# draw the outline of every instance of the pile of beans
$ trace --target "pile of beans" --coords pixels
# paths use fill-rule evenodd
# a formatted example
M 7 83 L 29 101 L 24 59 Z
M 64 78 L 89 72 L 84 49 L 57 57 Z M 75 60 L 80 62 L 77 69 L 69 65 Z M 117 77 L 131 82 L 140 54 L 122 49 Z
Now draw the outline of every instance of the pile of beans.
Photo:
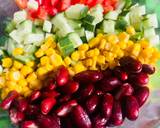
M 21 98 L 16 91 L 12 91 L 3 101 L 0 105 L 4 110 L 8 110 L 12 123 L 18 125 L 22 128 L 63 128 L 104 128 L 112 126 L 118 126 L 122 124 L 125 118 L 127 118 L 130 120 L 136 120 L 138 117 L 140 108 L 146 101 L 149 95 L 149 89 L 147 85 L 149 81 L 149 76 L 155 72 L 155 68 L 150 65 L 142 64 L 138 61 L 130 57 L 124 57 L 119 60 L 119 65 L 113 69 L 107 69 L 104 71 L 99 71 L 89 70 L 81 72 L 77 74 L 72 78 L 70 77 L 67 69 L 63 66 L 61 66 L 53 77 L 46 80 L 46 84 L 44 88 L 39 91 L 34 91 L 30 97 L 26 98 Z

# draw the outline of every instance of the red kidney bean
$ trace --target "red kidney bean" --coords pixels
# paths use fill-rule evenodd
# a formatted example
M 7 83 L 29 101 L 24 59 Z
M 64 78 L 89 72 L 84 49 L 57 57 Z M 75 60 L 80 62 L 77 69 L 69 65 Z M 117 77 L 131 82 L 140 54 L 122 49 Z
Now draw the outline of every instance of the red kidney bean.
M 132 58 L 132 57 L 127 56 L 122 58 L 121 58 L 119 62 L 120 62 L 120 66 L 122 66 L 124 70 L 126 70 L 128 72 L 134 73 L 138 73 L 142 71 L 142 66 L 141 62 Z
M 102 107 L 102 112 L 105 118 L 107 119 L 111 116 L 112 112 L 113 104 L 114 100 L 112 95 L 108 93 L 103 96 Z
M 101 116 L 102 115 L 97 115 L 97 116 L 93 118 L 93 128 L 107 128 L 105 126 L 107 122 L 107 119 Z
M 32 102 L 39 99 L 41 96 L 41 92 L 37 90 L 38 91 L 33 91 L 30 97 L 30 101 Z
M 91 83 L 89 82 L 93 83 L 91 82 L 96 82 L 102 79 L 103 78 L 103 74 L 99 71 L 89 70 L 88 71 L 84 71 L 77 74 L 73 77 L 74 80 L 81 83 Z
M 72 100 L 68 102 L 61 106 L 56 110 L 56 114 L 61 117 L 63 117 L 70 113 L 73 108 L 74 107 L 78 105 L 77 101 L 76 100 Z
M 121 81 L 117 78 L 116 77 L 112 77 L 110 78 L 106 78 L 100 81 L 99 85 L 101 89 L 101 90 L 106 91 L 106 92 L 111 91 L 121 85 Z
M 74 121 L 76 126 L 79 128 L 91 128 L 92 126 L 91 121 L 89 117 L 83 108 L 79 105 L 74 108 L 73 109 L 71 113 L 73 121 Z
M 82 99 L 84 99 L 88 97 L 93 94 L 94 90 L 94 85 L 93 84 L 89 84 L 83 89 L 82 89 L 79 95 L 81 98 Z
M 51 79 L 49 82 L 48 86 L 45 88 L 50 91 L 55 89 L 56 88 L 56 84 L 54 79 Z
M 113 73 L 111 69 L 107 68 L 106 70 L 102 71 L 104 78 L 108 78 L 113 76 Z
M 66 67 L 62 66 L 61 66 L 58 71 L 56 77 L 56 81 L 59 86 L 64 86 L 66 83 L 67 85 L 67 83 L 69 79 L 69 72 Z
M 60 117 L 59 117 L 54 113 L 51 114 L 52 120 L 54 120 L 59 124 L 57 125 L 61 126 L 61 121 Z
M 139 88 L 138 90 L 136 90 L 134 95 L 136 98 L 138 102 L 140 107 L 145 103 L 149 96 L 149 88 L 147 87 L 143 87 Z
M 10 108 L 11 104 L 12 103 L 14 99 L 15 99 L 20 95 L 15 91 L 11 91 L 5 99 L 0 103 L 0 107 L 4 110 L 8 110 Z
M 15 109 L 10 109 L 9 112 L 10 119 L 12 123 L 16 124 L 24 120 L 25 115 L 23 114 L 25 113 L 20 112 Z
M 75 128 L 74 123 L 70 117 L 68 116 L 64 118 L 63 117 L 62 123 L 63 121 L 62 125 L 62 128 Z
M 118 126 L 122 124 L 123 122 L 123 118 L 121 105 L 119 101 L 114 101 L 113 108 L 112 107 L 112 112 L 111 116 L 107 125 L 116 126 Z
M 24 99 L 19 99 L 15 100 L 16 103 L 15 104 L 16 108 L 21 112 L 27 111 L 26 110 L 28 106 L 28 102 L 27 99 L 22 98 Z
M 74 81 L 69 81 L 65 86 L 61 87 L 61 91 L 67 94 L 72 94 L 76 92 L 79 88 L 79 83 Z
M 42 93 L 42 97 L 44 98 L 48 98 L 46 97 L 51 98 L 56 98 L 61 95 L 60 94 L 60 93 L 54 90 L 50 90 L 52 91 L 46 91 Z
M 42 114 L 47 115 L 51 110 L 56 103 L 56 100 L 53 98 L 48 98 L 44 99 L 41 103 L 41 110 Z
M 59 122 L 56 121 L 58 120 L 52 117 L 53 116 L 45 115 L 39 115 L 37 118 L 37 122 L 39 126 L 39 128 L 60 128 Z
M 114 71 L 114 75 L 120 79 L 120 80 L 124 81 L 128 79 L 128 75 L 125 71 L 124 72 L 120 66 L 116 66 L 118 67 L 115 67 Z
M 147 64 L 143 64 L 142 68 L 142 72 L 149 74 L 150 74 L 150 75 L 155 73 L 155 67 L 151 65 Z
M 117 100 L 120 100 L 123 96 L 127 96 L 132 95 L 134 90 L 133 89 L 132 85 L 128 83 L 124 83 L 123 85 L 122 83 L 122 87 L 121 85 L 119 90 L 118 88 L 118 91 L 115 96 L 116 101 Z
M 98 105 L 99 101 L 99 97 L 96 95 L 94 95 L 89 98 L 87 100 L 85 104 L 86 108 L 88 113 L 93 113 L 96 109 Z
M 124 104 L 126 104 L 125 108 L 126 106 L 126 117 L 130 120 L 136 120 L 138 118 L 139 112 L 139 105 L 135 97 L 133 96 L 126 96 L 126 103 Z
M 140 73 L 129 76 L 131 77 L 129 78 L 131 83 L 135 84 L 142 87 L 147 85 L 145 84 L 148 84 L 149 80 L 149 78 L 147 74 L 142 72 Z
M 21 128 L 38 128 L 38 125 L 34 122 L 36 121 L 30 120 L 28 121 L 24 121 L 21 126 Z
M 58 100 L 60 103 L 65 103 L 69 101 L 71 98 L 71 96 L 70 95 L 66 95 L 62 97 Z

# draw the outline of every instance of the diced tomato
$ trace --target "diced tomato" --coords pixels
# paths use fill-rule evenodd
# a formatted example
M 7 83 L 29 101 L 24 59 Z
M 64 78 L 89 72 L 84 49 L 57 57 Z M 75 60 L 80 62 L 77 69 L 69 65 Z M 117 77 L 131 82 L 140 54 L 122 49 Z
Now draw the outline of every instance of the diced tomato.
M 47 8 L 51 6 L 52 4 L 51 5 L 51 0 L 44 0 L 43 5 L 43 7 L 44 5 L 46 9 Z
M 91 2 L 88 4 L 87 5 L 91 7 L 92 7 L 98 4 L 102 4 L 104 0 L 87 0 Z
M 81 0 L 72 0 L 71 3 L 73 5 L 78 4 L 76 3 L 81 3 L 83 1 Z
M 27 8 L 27 2 L 29 1 L 25 0 L 15 0 L 16 5 L 21 9 L 23 9 Z
M 48 14 L 51 16 L 55 16 L 58 12 L 58 10 L 56 8 L 52 7 L 51 7 L 47 9 Z
M 102 7 L 104 8 L 104 14 L 105 14 L 110 11 L 114 10 L 113 6 L 110 5 Z
M 58 10 L 61 12 L 67 9 L 71 4 L 71 0 L 60 0 L 59 4 L 58 5 Z
M 45 20 L 46 19 L 48 15 L 46 9 L 44 7 L 40 6 L 38 10 L 38 16 L 37 14 L 38 18 Z
M 60 0 L 51 0 L 51 5 L 55 7 L 57 5 L 59 1 Z
M 43 5 L 44 4 L 44 0 L 35 0 L 37 1 L 39 5 Z

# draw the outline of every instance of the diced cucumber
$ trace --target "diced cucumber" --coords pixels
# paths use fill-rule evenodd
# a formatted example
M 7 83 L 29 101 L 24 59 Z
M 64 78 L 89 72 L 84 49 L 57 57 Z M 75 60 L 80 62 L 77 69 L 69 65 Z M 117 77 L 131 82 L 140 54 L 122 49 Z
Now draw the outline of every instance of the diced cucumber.
M 3 36 L 0 36 L 0 47 L 5 47 L 5 46 L 9 39 L 10 38 L 5 35 L 1 35 Z
M 80 37 L 84 37 L 85 35 L 85 29 L 83 28 L 78 28 L 80 29 L 75 29 L 75 31 Z
M 102 29 L 98 28 L 100 29 L 96 29 L 96 34 L 103 33 L 104 33 Z
M 95 19 L 95 17 L 88 14 L 83 20 L 84 21 L 92 24 Z
M 74 33 L 70 33 L 68 36 L 69 40 L 73 43 L 74 47 L 75 48 L 76 48 L 82 44 L 83 43 L 80 37 L 77 33 L 73 32 Z
M 23 23 L 19 24 L 18 29 L 17 28 L 18 35 L 23 36 L 27 35 L 25 34 L 30 34 L 32 31 L 32 21 L 28 20 L 24 21 Z
M 13 52 L 13 51 L 16 47 L 16 46 L 15 42 L 11 39 L 9 39 L 7 45 L 7 51 L 8 55 L 10 55 L 11 56 Z
M 17 24 L 18 24 L 26 20 L 27 18 L 27 12 L 24 10 L 20 10 L 22 11 L 18 11 L 14 13 L 13 21 Z
M 143 34 L 142 32 L 137 32 L 135 35 L 131 36 L 131 40 L 136 41 L 140 40 L 141 38 L 142 40 Z
M 35 19 L 34 21 L 34 25 L 37 26 L 43 26 L 43 20 L 39 19 Z
M 160 44 L 160 40 L 159 35 L 154 35 L 156 36 L 152 36 L 147 38 L 152 45 L 155 46 L 159 45 Z
M 37 27 L 33 28 L 35 29 L 33 33 L 38 34 L 44 34 L 43 30 L 41 29 L 43 28 Z M 32 30 L 33 32 L 33 29 Z
M 57 15 L 52 19 L 52 22 L 55 28 L 59 28 L 57 29 L 61 30 L 61 34 L 64 36 L 65 36 L 69 33 L 74 32 L 73 28 L 69 25 L 66 18 L 65 18 L 63 13 L 61 13 Z
M 14 21 L 13 20 L 9 22 L 8 22 L 5 28 L 5 32 L 9 33 L 15 29 L 16 25 Z
M 89 42 L 93 37 L 94 39 L 94 32 L 86 31 L 85 30 L 86 40 Z
M 78 20 L 71 20 L 69 19 L 67 20 L 69 24 L 73 29 L 77 29 L 81 27 L 82 22 Z
M 48 33 L 51 32 L 52 27 L 52 23 L 50 21 L 46 20 L 45 19 L 43 26 L 43 31 L 48 32 Z
M 116 22 L 111 20 L 104 20 L 102 26 L 103 32 L 106 33 L 114 33 L 115 32 L 115 28 Z
M 117 10 L 121 10 L 125 7 L 126 1 L 127 0 L 119 0 L 117 6 Z
M 66 17 L 70 19 L 80 19 L 84 18 L 87 14 L 88 10 L 88 7 L 82 4 L 75 4 L 77 5 L 73 5 L 68 8 L 65 12 Z
M 95 31 L 95 25 L 91 24 L 87 22 L 83 22 L 82 26 L 86 29 L 84 30 L 87 30 L 93 32 Z
M 90 15 L 96 18 L 94 20 L 93 23 L 95 25 L 99 23 L 103 20 L 103 10 L 104 12 L 102 5 L 99 4 L 94 7 L 90 9 Z
M 66 46 L 69 45 L 73 45 L 73 44 L 68 37 L 68 36 L 65 37 L 60 39 L 59 41 L 59 45 L 61 48 Z
M 116 29 L 125 30 L 128 24 L 127 23 L 123 18 L 119 18 L 116 23 L 115 27 Z
M 33 0 L 29 0 L 27 3 L 27 5 L 28 9 L 35 10 L 37 10 L 39 6 L 37 1 Z
M 86 36 L 82 36 L 81 39 L 83 43 L 87 43 L 87 41 Z
M 58 47 L 63 57 L 69 56 L 75 49 L 74 48 L 73 44 L 67 45 L 65 47 L 61 47 L 58 42 Z
M 17 30 L 13 30 L 9 35 L 10 37 L 18 43 L 22 43 L 23 39 L 23 37 L 19 35 L 18 36 L 18 31 Z
M 27 54 L 31 54 L 35 53 L 38 49 L 38 47 L 34 45 L 27 45 L 23 47 L 25 48 L 24 49 Z
M 155 14 L 150 14 L 146 16 L 147 19 L 143 21 L 144 28 L 150 28 L 148 27 L 158 28 L 158 22 L 157 15 Z
M 131 8 L 131 13 L 135 13 L 133 14 L 140 16 L 147 14 L 146 13 L 145 5 L 141 5 L 143 6 L 136 6 Z
M 55 41 L 56 39 L 56 35 L 55 35 L 51 33 L 46 33 L 45 38 L 45 39 L 49 37 L 52 37 Z
M 104 17 L 105 19 L 116 20 L 117 20 L 119 13 L 118 11 L 111 11 L 107 13 Z
M 148 28 L 144 30 L 144 36 L 145 38 L 155 36 L 156 34 L 155 29 L 153 28 Z
M 15 58 L 15 59 L 25 64 L 30 61 L 34 61 L 36 58 L 32 55 L 18 55 L 13 57 Z
M 25 37 L 24 44 L 33 44 L 37 46 L 39 46 L 43 43 L 44 39 L 44 34 L 36 34 L 32 33 L 30 34 L 29 34 Z

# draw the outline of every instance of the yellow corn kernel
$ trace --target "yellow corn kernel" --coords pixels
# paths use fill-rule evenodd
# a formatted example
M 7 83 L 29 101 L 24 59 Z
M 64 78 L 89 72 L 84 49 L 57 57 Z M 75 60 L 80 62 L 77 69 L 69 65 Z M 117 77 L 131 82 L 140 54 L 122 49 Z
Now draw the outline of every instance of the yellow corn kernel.
M 46 39 L 45 44 L 47 47 L 50 47 L 54 41 L 53 37 L 51 36 L 50 36 Z
M 138 58 L 137 58 L 140 62 L 144 64 L 145 60 L 143 56 L 138 56 Z
M 75 74 L 73 67 L 69 67 L 68 70 L 70 75 L 72 76 L 76 75 Z
M 41 49 L 39 49 L 35 54 L 36 57 L 39 58 L 43 56 L 44 55 L 44 51 Z
M 27 80 L 25 79 L 20 79 L 18 82 L 18 86 L 24 87 L 28 85 Z
M 109 68 L 112 69 L 118 65 L 118 62 L 114 61 L 110 61 L 112 62 L 109 62 Z
M 57 67 L 64 64 L 64 63 L 61 56 L 55 53 L 56 54 L 51 55 L 50 58 L 51 64 L 56 67 Z
M 27 91 L 25 91 L 23 95 L 25 96 L 23 97 L 29 97 L 32 93 L 32 89 L 31 91 L 28 87 Z
M 30 67 L 34 67 L 35 66 L 35 62 L 33 61 L 29 61 L 29 63 L 28 61 L 26 65 Z
M 37 74 L 34 72 L 30 74 L 27 76 L 27 82 L 31 83 L 29 82 L 33 81 L 37 79 Z
M 5 86 L 5 82 L 6 80 L 4 76 L 0 76 L 0 88 L 6 87 Z
M 100 65 L 101 70 L 106 70 L 109 66 L 109 64 L 107 63 L 103 64 Z
M 45 44 L 41 45 L 40 49 L 41 47 L 41 50 L 45 51 L 48 50 L 49 47 Z
M 105 49 L 103 50 L 110 50 L 112 48 L 112 44 L 107 42 L 105 45 Z
M 90 48 L 93 48 L 97 46 L 100 42 L 100 38 L 98 37 L 93 38 L 91 41 L 90 40 L 88 44 Z
M 42 66 L 46 65 L 50 63 L 50 58 L 48 56 L 44 56 L 40 58 L 40 62 Z
M 104 36 L 102 33 L 100 33 L 96 36 L 99 38 L 100 38 L 100 40 L 105 37 Z
M 103 39 L 101 41 L 100 40 L 99 49 L 103 50 L 104 49 L 107 42 L 105 39 Z
M 95 48 L 94 51 L 94 55 L 97 56 L 101 53 L 100 52 L 98 48 Z
M 42 81 L 38 79 L 35 80 L 31 82 L 30 81 L 29 88 L 35 90 L 40 90 L 42 87 Z
M 89 47 L 88 44 L 85 43 L 81 45 L 77 48 L 79 49 L 77 50 L 88 51 Z
M 10 58 L 6 58 L 2 59 L 2 66 L 6 68 L 10 68 L 12 65 L 12 59 Z
M 108 35 L 107 38 L 108 42 L 114 44 L 118 42 L 119 40 L 117 36 L 118 35 L 112 34 Z
M 74 64 L 74 69 L 75 73 L 78 73 L 86 70 L 86 67 L 80 62 L 78 63 L 75 65 Z
M 22 55 L 24 53 L 24 49 L 22 48 L 16 48 L 13 50 L 13 54 L 14 56 L 18 55 Z
M 141 49 L 140 55 L 144 58 L 151 58 L 154 51 L 154 49 L 150 47 L 146 48 L 142 50 Z
M 126 29 L 127 33 L 131 35 L 135 35 L 136 32 L 133 26 L 128 26 Z
M 67 66 L 69 66 L 70 65 L 72 61 L 70 57 L 66 56 L 68 57 L 65 57 L 64 61 Z
M 118 37 L 120 41 L 128 42 L 129 38 L 130 38 L 129 34 L 125 33 L 127 32 L 123 32 L 119 34 Z
M 20 80 L 21 76 L 20 72 L 18 71 L 10 71 L 9 74 L 9 80 L 13 81 L 17 81 Z
M 112 62 L 114 59 L 114 54 L 110 52 L 106 52 L 105 54 L 105 58 L 107 62 Z
M 12 68 L 11 66 L 10 71 L 17 71 L 17 69 L 13 67 Z
M 127 48 L 126 49 L 127 51 L 131 51 L 133 47 L 134 43 L 133 41 L 129 40 L 127 43 Z
M 47 73 L 47 69 L 46 71 L 45 67 L 41 67 L 37 69 L 37 74 L 38 76 L 42 76 L 46 74 Z
M 14 60 L 13 67 L 17 69 L 21 69 L 23 66 L 23 64 L 17 61 L 15 61 Z
M 48 56 L 52 56 L 50 55 L 55 54 L 55 50 L 53 48 L 49 48 L 49 49 L 45 51 L 45 54 Z
M 86 52 L 86 56 L 89 57 L 94 57 L 95 55 L 95 51 L 94 50 L 90 50 Z
M 84 66 L 90 67 L 88 66 L 92 66 L 93 60 L 91 59 L 86 59 L 84 63 L 86 65 Z
M 118 59 L 122 58 L 125 54 L 123 50 L 119 50 L 117 54 Z
M 99 65 L 104 64 L 105 64 L 105 56 L 101 55 L 99 55 L 97 61 L 97 62 Z
M 53 70 L 54 69 L 53 65 L 49 64 L 47 64 L 46 66 L 45 64 L 45 69 L 49 72 Z
M 141 44 L 142 49 L 144 49 L 148 47 L 149 47 L 150 44 L 149 43 L 146 39 L 143 39 L 138 42 Z
M 123 41 L 120 41 L 118 44 L 120 48 L 124 50 L 125 48 L 126 50 L 127 44 L 127 43 Z
M 119 52 L 120 48 L 118 45 L 113 45 L 111 49 L 110 50 L 111 52 L 117 54 Z
M 21 69 L 21 72 L 23 76 L 25 76 L 33 72 L 33 69 L 31 67 L 27 66 L 23 66 Z
M 133 56 L 137 57 L 139 54 L 141 49 L 141 45 L 139 43 L 135 43 L 131 52 Z
M 74 61 L 78 61 L 80 57 L 79 52 L 77 51 L 73 52 L 71 55 L 71 59 Z
M 56 42 L 52 42 L 51 46 L 50 47 L 54 49 L 58 46 L 57 45 Z
M 86 54 L 85 53 L 87 52 L 83 51 L 78 51 L 80 56 L 80 58 L 78 59 L 82 60 L 86 58 Z
M 2 100 L 6 98 L 10 90 L 7 88 L 3 89 L 2 88 L 1 94 L 1 98 Z
M 95 56 L 92 58 L 92 62 L 93 62 L 91 67 L 94 69 L 96 68 L 97 60 L 97 56 Z

